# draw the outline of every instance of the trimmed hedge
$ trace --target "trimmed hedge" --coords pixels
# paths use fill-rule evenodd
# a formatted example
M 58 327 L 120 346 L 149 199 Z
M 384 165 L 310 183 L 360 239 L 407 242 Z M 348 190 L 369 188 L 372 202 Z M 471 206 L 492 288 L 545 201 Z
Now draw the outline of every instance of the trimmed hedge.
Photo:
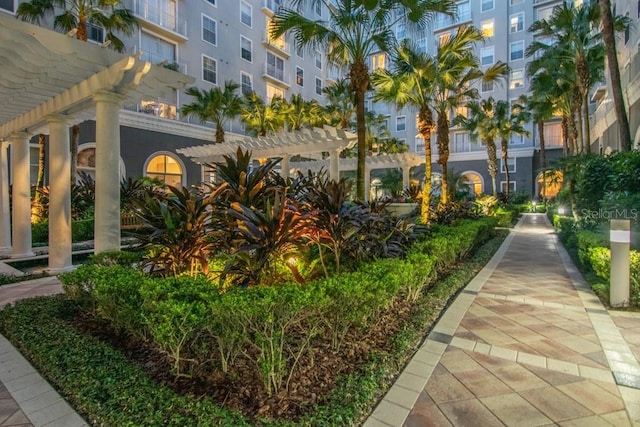
M 86 218 L 88 219 L 77 220 L 73 220 L 71 224 L 72 241 L 75 242 L 90 240 L 94 238 L 94 218 Z M 46 220 L 36 224 L 32 224 L 32 240 L 33 244 L 47 244 L 49 239 L 49 225 L 47 220 Z

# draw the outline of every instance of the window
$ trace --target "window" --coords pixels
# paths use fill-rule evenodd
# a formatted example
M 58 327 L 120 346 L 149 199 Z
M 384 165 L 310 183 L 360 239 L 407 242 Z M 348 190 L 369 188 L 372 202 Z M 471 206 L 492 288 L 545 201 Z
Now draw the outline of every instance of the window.
M 481 65 L 483 66 L 492 65 L 494 62 L 494 46 L 489 46 L 487 47 L 481 48 Z
M 437 37 L 437 42 L 438 46 L 442 46 L 445 43 L 449 41 L 451 37 L 450 34 L 446 33 L 438 36 Z
M 317 51 L 315 53 L 315 64 L 316 68 L 321 69 L 322 69 L 322 53 Z
M 217 0 L 206 0 L 206 1 L 215 6 L 217 5 Z
M 483 184 L 481 176 L 475 172 L 466 172 L 461 177 L 464 184 L 473 195 L 478 195 L 482 194 L 483 188 Z
M 492 81 L 488 82 L 482 82 L 481 89 L 482 92 L 493 92 L 494 88 L 494 82 Z
M 216 21 L 202 14 L 202 39 L 216 46 Z
M 141 32 L 141 44 L 140 46 L 142 53 L 141 59 L 150 62 L 154 64 L 165 63 L 167 64 L 176 62 L 176 46 L 160 38 L 145 32 Z
M 510 75 L 510 89 L 512 89 L 524 87 L 524 70 L 522 69 L 519 69 L 515 70 L 511 70 Z
M 87 39 L 98 43 L 103 43 L 105 39 L 104 34 L 104 28 L 101 27 L 97 25 L 91 23 L 87 23 Z
M 252 27 L 252 6 L 246 2 L 245 1 L 241 1 L 240 6 L 240 18 L 241 22 L 249 27 Z
M 280 88 L 267 84 L 266 88 L 267 90 L 267 102 L 269 103 L 271 102 L 273 98 L 280 98 L 284 99 L 284 90 Z
M 371 70 L 372 72 L 378 69 L 385 69 L 386 57 L 387 56 L 383 53 L 379 53 L 371 56 Z
M 315 14 L 319 16 L 322 16 L 322 2 L 319 1 L 315 3 Z
M 298 57 L 303 59 L 304 57 L 304 49 L 300 46 L 296 46 L 295 50 L 296 54 Z
M 516 182 L 514 181 L 509 181 L 509 186 L 508 184 L 509 191 L 510 193 L 514 193 L 516 190 Z M 507 191 L 507 185 L 506 181 L 501 181 L 501 192 L 506 193 Z
M 148 161 L 145 172 L 145 175 L 150 178 L 157 179 L 168 185 L 179 187 L 182 185 L 182 179 L 183 169 L 178 160 L 171 156 L 166 154 L 160 154 L 153 157 Z
M 402 40 L 406 38 L 406 25 L 403 23 L 398 23 L 396 26 L 396 37 L 398 40 Z
M 513 33 L 519 32 L 524 30 L 524 14 L 523 12 L 510 16 L 510 32 Z
M 252 93 L 253 92 L 252 77 L 249 73 L 241 72 L 241 90 L 243 95 L 248 95 Z
M 484 12 L 491 10 L 494 8 L 494 0 L 482 0 L 481 7 L 481 11 Z
M 510 44 L 510 61 L 512 61 L 519 60 L 524 58 L 524 41 L 518 41 L 520 42 L 515 42 Z
M 6 10 L 10 12 L 15 12 L 14 1 L 15 0 L 0 0 L 0 9 L 2 9 Z
M 302 68 L 298 67 L 296 67 L 296 84 L 299 86 L 303 87 L 304 85 L 304 71 Z
M 510 145 L 520 145 L 524 144 L 525 140 L 524 139 L 524 135 L 512 135 L 509 142 Z
M 507 158 L 507 163 L 509 170 L 510 174 L 516 172 L 516 159 L 514 158 Z M 501 160 L 501 173 L 506 173 L 504 160 L 502 157 Z
M 494 19 L 482 22 L 481 26 L 482 34 L 485 38 L 489 38 L 494 36 Z
M 465 132 L 458 132 L 453 134 L 453 144 L 452 146 L 453 152 L 457 153 L 466 152 L 470 151 L 470 144 L 469 133 Z
M 265 0 L 265 6 L 272 11 L 276 11 L 280 8 L 282 1 L 283 0 Z
M 241 58 L 249 62 L 252 62 L 252 41 L 243 36 L 241 36 Z
M 217 84 L 217 63 L 215 59 L 202 55 L 202 76 L 203 80 L 209 82 L 213 84 Z
M 629 25 L 625 28 L 624 37 L 624 41 L 625 45 L 628 44 L 628 43 L 630 39 L 630 31 L 631 25 Z M 626 16 L 628 18 L 629 18 L 629 14 L 627 11 Z
M 468 108 L 465 106 L 457 106 L 455 110 L 455 116 L 461 116 L 467 118 L 468 116 Z
M 284 60 L 270 52 L 267 52 L 267 75 L 268 75 L 281 81 L 284 81 Z
M 471 20 L 471 9 L 469 1 L 465 1 L 457 4 L 457 18 L 456 22 L 461 22 L 469 20 Z
M 416 43 L 417 51 L 421 53 L 426 53 L 427 51 L 427 39 L 424 37 L 420 38 L 416 41 Z
M 272 37 L 271 32 L 273 27 L 273 23 L 271 19 L 267 18 L 266 35 L 266 41 L 270 44 L 280 49 L 285 50 L 287 49 L 286 41 L 284 34 L 276 38 Z
M 539 9 L 537 12 L 537 20 L 548 20 L 551 16 L 553 12 L 553 7 L 546 7 L 548 8 Z
M 525 1 L 523 0 L 510 0 L 510 4 L 513 5 L 521 4 Z
M 315 80 L 315 91 L 317 95 L 322 95 L 322 81 L 320 78 L 316 77 Z
M 399 116 L 397 117 L 396 118 L 396 131 L 399 132 L 404 132 L 406 129 L 406 116 Z

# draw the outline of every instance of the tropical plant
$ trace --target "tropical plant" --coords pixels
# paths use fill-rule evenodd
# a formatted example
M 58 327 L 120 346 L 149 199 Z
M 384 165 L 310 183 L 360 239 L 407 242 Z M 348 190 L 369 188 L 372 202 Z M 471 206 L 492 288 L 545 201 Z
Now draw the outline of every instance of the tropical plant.
M 274 96 L 268 105 L 257 93 L 253 92 L 245 96 L 244 103 L 244 108 L 240 114 L 243 122 L 244 122 L 248 131 L 253 133 L 258 136 L 266 136 L 269 132 L 274 133 L 283 129 L 284 125 L 284 115 L 281 114 L 284 103 L 282 98 Z
M 227 121 L 235 119 L 242 112 L 242 98 L 235 94 L 240 85 L 232 81 L 226 81 L 223 89 L 216 87 L 212 88 L 207 91 L 202 90 L 196 87 L 191 87 L 185 90 L 185 94 L 196 98 L 192 103 L 184 104 L 181 108 L 181 113 L 187 115 L 196 116 L 203 123 L 211 121 L 216 125 L 215 138 L 215 143 L 223 143 L 225 139 L 224 127 Z
M 322 126 L 325 122 L 326 117 L 322 108 L 316 100 L 307 101 L 299 94 L 292 94 L 290 99 L 282 109 L 282 113 L 285 124 L 289 130 L 295 131 L 300 130 L 304 127 Z
M 280 8 L 273 18 L 272 37 L 279 37 L 288 32 L 293 32 L 298 48 L 319 47 L 327 50 L 327 60 L 336 66 L 348 68 L 350 85 L 356 111 L 356 127 L 358 138 L 358 152 L 356 196 L 363 201 L 365 197 L 365 168 L 366 148 L 365 115 L 365 94 L 370 88 L 370 72 L 367 62 L 370 56 L 377 52 L 389 52 L 395 41 L 394 33 L 391 29 L 402 20 L 421 25 L 425 24 L 437 12 L 453 14 L 455 2 L 451 0 L 440 0 L 399 2 L 395 0 L 381 0 L 375 3 L 361 0 L 339 0 L 330 4 L 328 21 L 316 21 L 306 18 L 293 7 L 303 3 L 324 3 L 324 0 L 292 0 L 292 8 Z
M 352 127 L 352 118 L 355 112 L 355 108 L 350 86 L 348 79 L 339 79 L 333 84 L 326 86 L 322 89 L 323 93 L 326 97 L 327 103 L 324 108 L 329 120 L 330 124 L 341 129 L 346 129 Z
M 38 169 L 31 211 L 31 223 L 38 223 L 45 219 L 46 213 L 42 202 L 45 172 L 45 167 L 46 147 L 45 143 L 46 139 L 44 134 L 38 134 Z
M 514 136 L 529 136 L 529 131 L 524 128 L 524 124 L 529 121 L 530 115 L 520 104 L 511 104 L 506 101 L 500 100 L 496 102 L 495 117 L 497 121 L 498 131 L 498 136 L 501 142 L 501 155 L 504 166 L 507 185 L 504 191 L 508 199 L 509 193 L 510 173 L 508 165 L 508 149 L 510 141 Z

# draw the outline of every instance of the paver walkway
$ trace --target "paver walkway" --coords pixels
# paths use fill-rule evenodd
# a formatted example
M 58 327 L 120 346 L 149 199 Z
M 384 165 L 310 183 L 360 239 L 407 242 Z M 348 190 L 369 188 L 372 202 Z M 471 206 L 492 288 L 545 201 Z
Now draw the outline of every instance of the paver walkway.
M 557 239 L 544 215 L 526 214 L 488 265 L 461 293 L 439 321 L 423 345 L 366 422 L 364 426 L 541 426 L 545 425 L 614 426 L 640 425 L 640 313 L 608 312 L 586 285 Z

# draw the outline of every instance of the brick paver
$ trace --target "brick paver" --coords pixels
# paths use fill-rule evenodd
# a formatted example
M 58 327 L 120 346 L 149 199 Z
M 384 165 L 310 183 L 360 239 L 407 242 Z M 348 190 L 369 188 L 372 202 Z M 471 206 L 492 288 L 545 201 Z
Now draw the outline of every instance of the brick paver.
M 394 405 L 413 408 L 400 423 L 401 413 L 394 414 L 385 396 L 364 426 L 384 425 L 413 427 L 439 425 L 470 426 L 603 425 L 640 425 L 640 313 L 607 312 L 581 278 L 543 215 L 526 214 L 492 260 L 446 311 L 410 364 L 413 375 L 421 375 L 415 366 L 422 366 L 426 384 L 422 390 L 406 396 L 406 403 L 396 397 Z M 394 385 L 389 392 L 392 396 L 398 386 Z

